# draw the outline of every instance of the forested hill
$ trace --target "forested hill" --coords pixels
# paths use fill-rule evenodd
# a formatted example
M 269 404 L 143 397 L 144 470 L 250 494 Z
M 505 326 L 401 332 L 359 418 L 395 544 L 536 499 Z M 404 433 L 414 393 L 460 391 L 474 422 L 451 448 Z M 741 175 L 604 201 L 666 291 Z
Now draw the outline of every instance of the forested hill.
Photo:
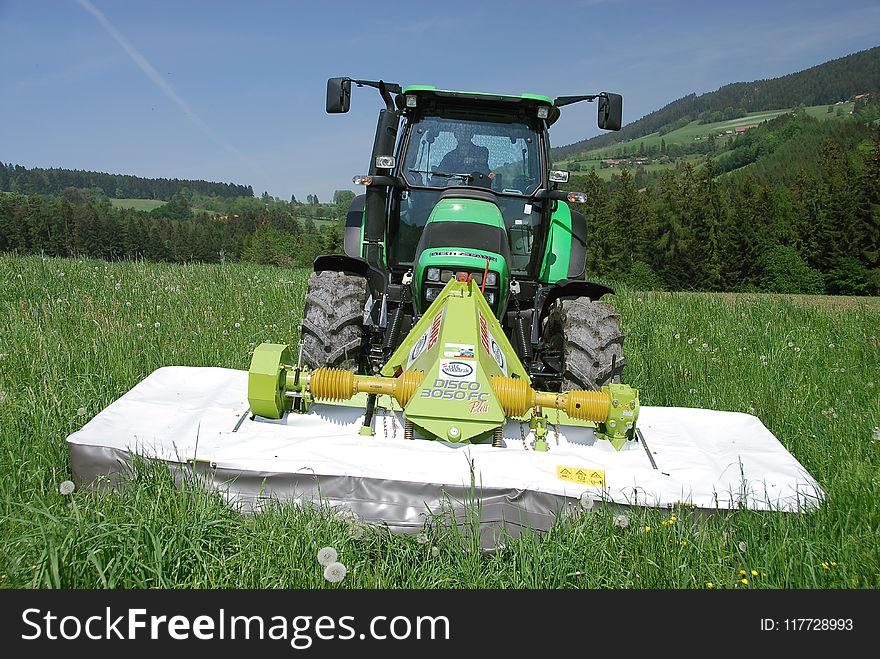
M 789 108 L 799 105 L 815 105 L 830 104 L 851 98 L 857 94 L 880 91 L 880 46 L 793 73 L 777 78 L 728 84 L 715 91 L 698 96 L 691 94 L 675 101 L 623 127 L 620 131 L 608 133 L 553 149 L 555 159 L 563 159 L 582 152 L 645 136 L 677 122 L 696 120 L 704 113 L 737 110 L 743 112 Z
M 252 186 L 194 180 L 138 177 L 138 176 L 56 168 L 38 168 L 28 169 L 20 165 L 0 163 L 0 191 L 28 194 L 61 194 L 66 188 L 101 189 L 106 196 L 114 198 L 127 198 L 169 200 L 184 188 L 207 196 L 227 198 L 242 197 L 254 197 Z

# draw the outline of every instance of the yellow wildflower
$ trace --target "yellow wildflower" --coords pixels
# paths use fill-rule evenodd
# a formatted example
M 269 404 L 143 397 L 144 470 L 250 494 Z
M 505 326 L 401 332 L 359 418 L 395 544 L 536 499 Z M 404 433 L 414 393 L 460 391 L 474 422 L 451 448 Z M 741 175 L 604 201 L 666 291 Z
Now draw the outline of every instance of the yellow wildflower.
M 828 570 L 830 569 L 829 564 L 826 562 L 822 562 L 821 565 L 823 569 Z
M 751 570 L 751 574 L 753 577 L 757 577 L 758 576 L 758 572 L 755 570 Z
M 743 577 L 746 575 L 746 571 L 741 569 L 739 572 L 739 576 L 742 577 Z
M 706 584 L 706 588 L 709 589 L 714 589 L 715 586 L 713 582 L 707 582 Z
M 747 585 L 749 584 L 749 580 L 747 578 L 744 578 L 740 580 L 743 585 Z
M 832 567 L 837 567 L 838 565 L 837 563 L 832 561 L 830 564 Z

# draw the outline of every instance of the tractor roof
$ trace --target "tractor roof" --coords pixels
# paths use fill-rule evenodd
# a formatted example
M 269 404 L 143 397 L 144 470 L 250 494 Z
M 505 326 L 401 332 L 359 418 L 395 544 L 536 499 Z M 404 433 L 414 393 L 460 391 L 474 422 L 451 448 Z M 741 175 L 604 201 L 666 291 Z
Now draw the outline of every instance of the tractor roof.
M 404 97 L 409 94 L 428 95 L 436 97 L 478 102 L 489 102 L 495 104 L 526 104 L 536 106 L 549 106 L 549 111 L 546 121 L 548 126 L 555 122 L 559 116 L 559 109 L 555 107 L 552 99 L 544 95 L 532 94 L 510 95 L 485 92 L 473 92 L 438 89 L 434 86 L 426 85 L 411 85 L 404 88 L 398 98 L 398 105 L 402 106 L 405 102 Z

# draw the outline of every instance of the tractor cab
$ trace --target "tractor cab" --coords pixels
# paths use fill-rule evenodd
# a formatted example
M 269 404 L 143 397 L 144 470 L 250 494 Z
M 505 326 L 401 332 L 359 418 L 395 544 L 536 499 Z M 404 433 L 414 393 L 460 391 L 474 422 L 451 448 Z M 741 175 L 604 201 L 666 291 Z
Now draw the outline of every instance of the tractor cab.
M 548 110 L 552 102 L 547 98 L 527 100 L 517 97 L 495 97 L 457 92 L 439 92 L 432 88 L 419 87 L 402 90 L 403 129 L 397 144 L 396 174 L 405 184 L 391 194 L 388 232 L 389 260 L 394 267 L 414 269 L 414 298 L 420 307 L 430 302 L 448 280 L 462 273 L 473 276 L 482 285 L 484 275 L 487 301 L 496 312 L 503 308 L 511 276 L 527 278 L 534 269 L 535 243 L 545 219 L 542 204 L 530 198 L 545 185 L 549 166 L 544 120 L 537 115 L 539 106 Z

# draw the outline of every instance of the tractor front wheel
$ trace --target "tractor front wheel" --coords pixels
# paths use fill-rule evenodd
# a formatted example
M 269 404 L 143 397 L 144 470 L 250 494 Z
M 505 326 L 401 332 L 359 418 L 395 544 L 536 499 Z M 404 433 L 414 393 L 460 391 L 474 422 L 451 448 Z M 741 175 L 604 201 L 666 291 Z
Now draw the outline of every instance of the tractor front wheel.
M 620 383 L 620 376 L 625 364 L 623 349 L 624 335 L 620 328 L 620 318 L 613 306 L 605 302 L 583 297 L 556 302 L 544 322 L 542 338 L 550 351 L 559 356 L 563 370 L 562 390 L 580 389 L 597 391 L 601 386 L 613 383 Z
M 364 308 L 368 295 L 367 281 L 362 277 L 334 271 L 323 271 L 310 274 L 308 282 L 302 322 L 303 356 L 304 363 L 312 369 L 325 366 L 340 368 L 357 372 L 363 361 L 364 325 Z

